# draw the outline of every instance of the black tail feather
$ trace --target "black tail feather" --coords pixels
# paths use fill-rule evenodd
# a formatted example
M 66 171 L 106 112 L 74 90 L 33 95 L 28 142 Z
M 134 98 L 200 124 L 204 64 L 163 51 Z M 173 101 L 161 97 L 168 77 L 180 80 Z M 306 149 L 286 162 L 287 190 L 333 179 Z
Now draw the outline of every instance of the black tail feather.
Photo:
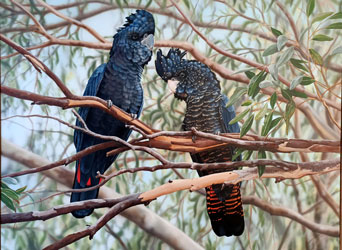
M 242 205 L 240 191 L 240 185 L 239 184 L 235 185 L 230 185 L 223 187 L 223 191 L 225 189 L 230 190 L 226 192 L 221 192 L 220 195 L 225 194 L 224 200 L 222 197 L 219 197 L 213 187 L 212 185 L 206 189 L 207 193 L 207 206 L 208 212 L 211 222 L 212 227 L 217 236 L 226 236 L 228 237 L 233 235 L 238 236 L 242 234 L 244 230 L 244 218 Z
M 89 191 L 85 192 L 72 192 L 70 202 L 75 202 L 93 199 L 95 199 L 98 197 L 99 189 Z M 86 216 L 90 215 L 94 210 L 95 209 L 83 209 L 79 210 L 72 211 L 72 215 L 77 218 L 83 218 Z M 91 178 L 93 185 L 87 186 L 81 186 L 81 184 L 77 181 L 77 177 L 75 175 L 74 186 L 73 184 L 73 189 L 77 189 L 88 188 L 97 185 L 99 181 L 99 179 Z

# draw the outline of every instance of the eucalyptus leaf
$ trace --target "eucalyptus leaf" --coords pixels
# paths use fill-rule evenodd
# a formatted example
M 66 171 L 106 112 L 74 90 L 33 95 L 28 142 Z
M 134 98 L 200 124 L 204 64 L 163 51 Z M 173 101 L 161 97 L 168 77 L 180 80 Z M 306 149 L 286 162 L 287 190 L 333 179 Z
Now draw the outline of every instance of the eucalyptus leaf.
M 245 149 L 239 148 L 237 149 L 236 149 L 232 158 L 232 161 L 235 161 L 242 153 L 243 151 L 244 153 Z
M 291 81 L 290 88 L 288 89 L 292 90 L 293 89 L 302 82 L 304 76 L 302 75 L 300 75 L 296 77 Z
M 251 100 L 247 100 L 240 105 L 242 106 L 248 106 L 252 104 L 252 101 Z
M 2 178 L 1 181 L 2 181 L 9 185 L 17 185 L 18 183 L 18 182 L 15 178 L 9 177 L 4 177 L 6 178 Z
M 315 80 L 309 77 L 304 76 L 300 84 L 303 85 L 309 85 L 315 82 Z
M 339 23 L 334 23 L 329 25 L 326 27 L 324 28 L 329 29 L 342 29 L 342 22 L 337 22 Z
M 244 160 L 249 160 L 253 152 L 253 150 L 248 150 L 247 153 L 244 154 L 243 160 L 246 161 Z
M 232 105 L 238 100 L 239 100 L 241 96 L 245 94 L 247 92 L 247 88 L 243 87 L 245 88 L 238 88 L 236 89 L 226 105 L 228 107 Z
M 234 75 L 248 71 L 254 70 L 256 68 L 252 67 L 247 68 L 243 69 L 237 71 L 232 74 L 233 75 Z
M 249 83 L 248 88 L 247 94 L 253 98 L 259 93 L 260 89 L 259 85 L 261 81 L 263 81 L 268 73 L 264 74 L 264 71 L 261 72 L 257 74 L 258 75 L 253 76 Z
M 314 62 L 315 63 L 319 65 L 322 65 L 323 64 L 323 60 L 319 53 L 315 50 L 313 49 L 309 49 L 310 54 Z
M 288 41 L 287 37 L 284 35 L 280 35 L 277 39 L 277 47 L 278 51 L 281 51 L 284 47 L 285 46 L 287 41 Z
M 322 34 L 317 34 L 319 35 L 315 35 L 312 39 L 312 40 L 317 41 L 329 41 L 333 40 L 333 38 Z
M 258 165 L 258 174 L 260 178 L 263 174 L 265 170 L 265 165 Z M 264 150 L 260 150 L 258 153 L 258 159 L 265 159 L 266 157 L 266 152 Z
M 277 100 L 277 96 L 276 92 L 274 92 L 271 97 L 270 100 L 270 104 L 272 109 L 273 109 L 275 104 Z
M 14 211 L 16 211 L 16 209 L 12 201 L 5 193 L 1 193 L 1 201 L 9 208 Z
M 278 68 L 276 64 L 270 64 L 268 67 L 269 72 L 274 80 L 278 80 Z
M 262 177 L 263 174 L 265 170 L 265 165 L 259 165 L 258 168 L 258 176 L 261 177 Z
M 270 130 L 274 128 L 274 127 L 278 125 L 278 123 L 284 118 L 280 117 L 276 117 L 278 118 L 273 119 L 270 125 Z
M 325 13 L 320 13 L 314 17 L 313 21 L 312 19 L 312 24 L 316 22 L 321 21 L 326 18 L 333 14 L 335 12 L 323 12 Z
M 285 51 L 281 56 L 277 62 L 277 67 L 279 67 L 288 62 L 293 55 L 294 51 L 294 47 L 291 47 Z
M 290 91 L 292 95 L 293 96 L 300 97 L 301 98 L 305 98 L 303 99 L 307 98 L 307 95 L 305 93 L 298 91 L 294 89 Z
M 285 110 L 285 114 L 286 130 L 286 134 L 288 134 L 289 127 L 290 123 L 290 119 L 293 115 L 295 111 L 296 106 L 294 102 L 292 101 L 291 101 L 287 103 Z
M 272 44 L 272 45 L 265 49 L 262 55 L 263 56 L 265 57 L 273 54 L 278 52 L 277 44 Z
M 312 14 L 315 7 L 315 0 L 308 0 L 306 11 L 306 14 L 308 17 Z
M 331 55 L 340 54 L 342 53 L 342 46 L 340 46 L 336 48 L 331 52 Z
M 252 114 L 245 122 L 241 128 L 240 137 L 243 137 L 250 129 L 253 123 L 254 119 L 254 114 Z
M 263 118 L 267 112 L 268 111 L 267 104 L 265 104 L 261 110 L 260 108 L 260 111 L 256 114 L 255 119 L 257 121 Z
M 271 112 L 265 117 L 264 122 L 261 133 L 262 136 L 266 136 L 270 129 L 271 124 L 273 115 L 273 112 Z
M 1 189 L 1 195 L 5 194 L 9 197 L 14 200 L 18 200 L 19 198 L 19 196 L 14 190 L 5 188 L 3 189 Z
M 290 60 L 291 64 L 297 68 L 298 68 L 307 72 L 308 72 L 308 69 L 302 64 L 306 62 L 305 61 L 292 58 Z
M 268 80 L 265 80 L 263 81 L 259 84 L 260 89 L 261 88 L 266 88 L 274 85 L 273 84 L 272 82 Z
M 271 26 L 271 30 L 274 35 L 278 37 L 283 34 L 282 33 L 282 32 L 272 27 Z
M 342 12 L 339 12 L 335 14 L 328 19 L 342 19 Z
M 250 79 L 252 79 L 255 75 L 256 74 L 250 71 L 245 71 L 245 75 Z
M 283 97 L 289 101 L 292 101 L 292 96 L 291 92 L 287 89 L 281 89 L 281 94 L 282 92 Z
M 247 114 L 250 110 L 249 108 L 245 110 L 232 119 L 229 123 L 231 125 L 243 119 Z

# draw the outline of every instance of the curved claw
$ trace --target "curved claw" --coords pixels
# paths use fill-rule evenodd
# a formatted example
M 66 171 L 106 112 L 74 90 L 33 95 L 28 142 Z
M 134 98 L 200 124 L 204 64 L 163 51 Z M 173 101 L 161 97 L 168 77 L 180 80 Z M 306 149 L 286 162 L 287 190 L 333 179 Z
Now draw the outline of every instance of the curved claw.
M 107 108 L 110 109 L 113 105 L 113 103 L 110 99 L 106 101 L 107 105 Z

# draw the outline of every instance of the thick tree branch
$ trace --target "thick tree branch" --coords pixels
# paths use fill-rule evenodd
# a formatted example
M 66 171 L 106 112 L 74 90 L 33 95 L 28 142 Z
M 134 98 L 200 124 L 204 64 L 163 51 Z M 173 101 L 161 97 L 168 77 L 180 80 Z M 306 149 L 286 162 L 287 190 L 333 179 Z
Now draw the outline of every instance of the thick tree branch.
M 178 250 L 197 249 L 195 250 L 204 249 L 183 232 L 171 224 L 167 221 L 145 207 L 143 206 L 136 206 L 128 209 L 119 214 L 123 216 L 139 226 L 141 228 L 149 234 L 158 238 L 165 242 L 171 247 Z M 30 168 L 35 168 L 50 164 L 52 163 L 40 156 L 17 146 L 2 138 L 1 145 L 2 150 L 1 154 L 6 157 L 16 161 Z M 45 175 L 59 183 L 71 188 L 75 173 L 65 168 L 54 168 L 42 173 Z M 105 199 L 115 199 L 120 197 L 120 195 L 110 188 L 106 187 L 102 187 L 100 190 L 99 197 Z
M 287 208 L 274 206 L 253 196 L 243 197 L 243 203 L 248 204 L 255 205 L 264 210 L 274 215 L 287 217 L 302 224 L 303 225 L 316 232 L 329 235 L 337 238 L 339 232 L 338 228 L 318 224 L 310 221 L 298 213 Z M 48 163 L 45 159 L 30 152 L 22 149 L 3 139 L 2 143 L 3 155 L 17 161 L 21 162 L 27 166 L 34 167 Z M 66 169 L 62 169 L 57 169 L 51 170 L 44 172 L 50 177 L 71 187 L 73 177 L 73 173 Z M 84 201 L 85 205 L 91 207 L 99 207 L 104 204 L 108 204 L 122 201 L 122 199 L 110 199 L 109 196 L 103 195 L 108 192 L 113 193 L 109 188 L 103 187 L 100 192 L 100 197 L 107 198 L 109 199 L 101 200 Z M 165 185 L 175 185 L 179 187 L 176 183 L 181 181 L 198 183 L 195 185 L 187 185 L 187 189 L 193 189 L 201 188 L 197 184 L 201 183 L 202 186 L 204 181 L 198 181 L 202 179 L 200 178 L 192 180 L 177 180 L 155 189 L 164 189 Z M 20 221 L 28 216 L 33 216 L 33 213 L 28 213 L 22 216 L 5 215 L 7 221 L 13 220 Z M 59 214 L 66 209 L 76 209 L 81 203 L 68 204 L 57 208 Z M 35 215 L 42 218 L 41 216 L 51 216 L 53 217 L 58 215 L 52 210 L 48 210 L 47 215 L 42 212 L 36 212 Z M 126 216 L 128 212 L 133 209 L 142 208 L 143 210 L 147 210 L 146 208 L 138 206 L 138 207 L 128 209 L 122 212 L 122 215 Z M 294 171 L 289 175 L 293 175 L 296 178 L 301 175 L 299 171 Z M 330 171 L 334 169 L 334 167 L 321 167 L 326 171 Z M 271 171 L 267 174 L 270 176 L 274 175 L 278 172 L 276 168 L 275 171 Z M 307 168 L 303 168 L 305 174 L 312 174 L 313 172 L 305 170 Z M 150 193 L 156 192 L 152 190 L 142 194 L 141 197 Z M 153 227 L 154 220 L 148 220 L 149 225 Z M 180 248 L 176 247 L 176 249 L 188 249 L 186 248 Z M 59 178 L 60 174 L 65 178 Z M 206 185 L 211 181 L 205 181 Z M 87 231 L 84 236 L 89 235 Z M 234 175 L 240 171 L 235 171 Z M 189 248 L 193 250 L 198 248 Z M 172 233 L 171 230 L 168 235 Z M 124 201 L 127 198 L 123 198 Z M 224 183 L 225 179 L 222 180 Z M 159 234 L 163 232 L 158 232 Z
M 125 123 L 137 128 L 146 135 L 152 135 L 157 132 L 157 136 L 146 141 L 135 142 L 134 146 L 146 147 L 146 146 L 177 151 L 189 152 L 194 153 L 206 150 L 210 148 L 223 146 L 228 143 L 232 145 L 252 150 L 264 150 L 274 152 L 333 152 L 339 152 L 340 148 L 339 141 L 328 141 L 288 139 L 273 139 L 248 135 L 240 139 L 238 134 L 234 135 L 229 135 L 230 138 L 206 133 L 195 130 L 188 132 L 188 136 L 182 137 L 177 136 L 177 132 L 171 132 L 172 135 L 168 135 L 167 131 L 164 135 L 137 119 L 133 119 L 130 115 L 113 105 L 109 110 L 105 101 L 98 98 L 90 97 L 75 97 L 76 100 L 61 98 L 54 98 L 38 95 L 30 92 L 15 89 L 1 85 L 1 92 L 5 94 L 26 100 L 30 100 L 37 104 L 45 104 L 58 106 L 66 109 L 76 107 L 95 107 L 103 110 L 119 120 Z M 206 139 L 199 139 L 194 142 L 192 140 L 192 134 Z M 115 154 L 119 153 L 117 150 L 108 154 Z M 184 132 L 178 132 L 180 135 L 184 135 Z M 123 145 L 127 142 L 120 141 Z M 135 148 L 140 151 L 143 148 Z

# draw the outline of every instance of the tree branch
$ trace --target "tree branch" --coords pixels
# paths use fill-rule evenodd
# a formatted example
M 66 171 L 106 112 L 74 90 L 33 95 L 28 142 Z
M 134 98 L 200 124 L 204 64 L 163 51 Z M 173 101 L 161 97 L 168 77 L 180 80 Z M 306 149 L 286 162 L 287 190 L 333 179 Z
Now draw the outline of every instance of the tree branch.
M 176 227 L 147 208 L 143 206 L 136 206 L 119 213 L 123 216 L 139 226 L 141 228 L 147 233 L 160 239 L 173 248 L 179 250 L 187 250 L 189 249 L 202 250 L 204 249 L 187 235 Z M 2 149 L 1 154 L 6 157 L 16 161 L 30 168 L 35 168 L 52 163 L 44 158 L 29 151 L 19 147 L 3 138 L 2 137 L 1 144 Z M 42 173 L 45 175 L 59 183 L 71 188 L 75 173 L 65 168 L 54 168 Z M 121 196 L 109 187 L 102 187 L 99 193 L 99 197 L 105 199 L 115 199 Z

